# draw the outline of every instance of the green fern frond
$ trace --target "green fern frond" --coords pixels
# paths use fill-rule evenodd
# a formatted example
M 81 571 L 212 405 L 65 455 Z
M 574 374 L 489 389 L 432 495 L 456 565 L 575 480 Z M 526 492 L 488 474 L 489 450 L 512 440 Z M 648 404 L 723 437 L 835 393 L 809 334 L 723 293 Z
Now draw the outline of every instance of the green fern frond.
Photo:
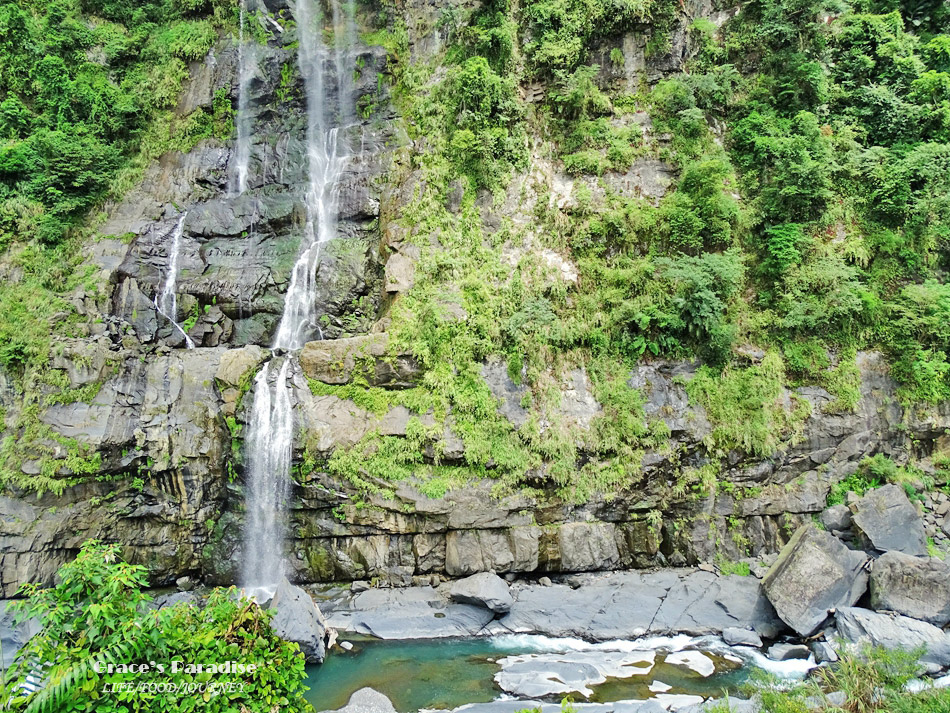
M 131 641 L 120 641 L 93 656 L 49 677 L 42 688 L 35 694 L 26 709 L 25 713 L 51 713 L 59 709 L 79 682 L 84 681 L 97 664 L 106 664 L 129 663 L 139 654 L 138 645 Z

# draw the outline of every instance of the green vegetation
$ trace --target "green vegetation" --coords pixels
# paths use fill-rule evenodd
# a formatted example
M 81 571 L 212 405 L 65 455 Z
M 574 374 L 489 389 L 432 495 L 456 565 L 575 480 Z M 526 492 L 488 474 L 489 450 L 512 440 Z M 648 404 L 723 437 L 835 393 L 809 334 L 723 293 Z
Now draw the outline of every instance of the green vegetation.
M 185 3 L 157 0 L 132 4 L 103 0 L 57 0 L 38 6 L 11 1 L 0 4 L 0 25 L 4 39 L 0 52 L 0 129 L 4 143 L 0 149 L 0 247 L 34 238 L 41 245 L 57 245 L 110 190 L 121 169 L 128 169 L 131 157 L 149 141 L 161 140 L 163 151 L 177 144 L 184 147 L 213 133 L 214 118 L 191 115 L 159 140 L 153 120 L 176 103 L 182 82 L 187 76 L 187 62 L 203 58 L 217 37 L 217 28 L 231 16 L 229 4 L 204 2 Z
M 325 466 L 364 491 L 389 493 L 394 482 L 419 474 L 433 493 L 474 477 L 494 477 L 502 488 L 534 488 L 575 501 L 638 486 L 643 452 L 671 448 L 663 420 L 646 418 L 641 395 L 627 383 L 631 371 L 643 358 L 700 358 L 703 364 L 686 388 L 714 426 L 706 444 L 714 457 L 770 456 L 795 442 L 809 413 L 806 400 L 787 395 L 787 387 L 818 385 L 832 393 L 825 411 L 854 412 L 861 398 L 859 350 L 884 350 L 904 402 L 936 404 L 950 397 L 950 296 L 944 283 L 950 237 L 950 54 L 943 5 L 754 0 L 720 28 L 703 17 L 688 21 L 685 71 L 651 84 L 625 54 L 624 34 L 650 26 L 644 52 L 647 63 L 663 60 L 683 19 L 680 5 L 670 0 L 492 0 L 471 11 L 447 8 L 438 21 L 449 42 L 430 62 L 412 56 L 405 10 L 389 0 L 375 0 L 363 40 L 386 48 L 391 95 L 414 149 L 400 153 L 393 173 L 412 176 L 413 194 L 393 226 L 420 250 L 414 289 L 388 303 L 392 349 L 408 351 L 426 368 L 423 384 L 395 394 L 358 381 L 340 388 L 311 383 L 314 393 L 345 397 L 378 416 L 401 404 L 413 414 L 403 436 L 372 434 L 324 464 L 311 455 L 300 471 Z M 38 413 L 61 396 L 38 375 L 50 356 L 51 334 L 79 333 L 64 295 L 84 283 L 75 270 L 91 214 L 104 198 L 121 194 L 157 152 L 232 133 L 228 95 L 219 91 L 211 108 L 180 117 L 171 112 L 187 70 L 234 21 L 234 6 L 218 0 L 154 0 L 129 7 L 109 0 L 57 0 L 38 9 L 13 1 L 0 5 L 0 137 L 0 246 L 18 279 L 0 285 L 0 367 L 13 374 L 27 402 L 0 453 L 0 480 L 53 490 L 93 469 L 92 454 L 65 443 L 66 459 L 29 445 L 42 434 Z M 480 371 L 487 359 L 502 361 L 521 392 L 524 423 L 517 428 L 501 415 Z M 720 470 L 715 465 L 671 474 L 676 498 L 715 490 Z M 578 378 L 602 407 L 578 426 L 560 394 Z M 282 65 L 276 94 L 283 100 L 294 90 L 293 62 Z M 42 475 L 23 479 L 18 466 L 36 461 Z M 447 433 L 459 438 L 465 449 L 442 448 Z M 364 116 L 385 95 L 363 97 Z
M 296 644 L 284 642 L 270 628 L 271 613 L 239 595 L 234 588 L 213 590 L 203 608 L 182 603 L 157 610 L 148 608 L 149 596 L 141 591 L 146 585 L 145 567 L 123 563 L 119 558 L 119 546 L 89 542 L 85 544 L 76 559 L 60 568 L 56 586 L 46 589 L 27 583 L 20 592 L 27 598 L 14 605 L 20 617 L 38 619 L 41 629 L 21 650 L 3 678 L 7 710 L 37 713 L 48 711 L 167 711 L 170 706 L 179 711 L 233 711 L 312 710 L 303 698 L 304 658 Z M 181 695 L 159 691 L 115 692 L 120 684 L 187 686 L 213 683 L 238 683 L 234 690 Z M 193 673 L 172 668 L 172 662 L 220 665 L 229 660 L 244 667 L 244 672 L 227 674 Z M 36 693 L 26 694 L 21 687 L 37 669 L 37 662 L 45 662 L 41 672 L 45 684 Z M 143 671 L 108 670 L 109 665 L 146 665 Z
M 723 457 L 732 449 L 764 456 L 772 453 L 781 447 L 784 438 L 798 429 L 810 413 L 808 402 L 795 400 L 790 409 L 782 403 L 784 376 L 781 359 L 777 353 L 771 352 L 765 356 L 760 364 L 741 369 L 729 367 L 719 375 L 704 366 L 694 379 L 686 385 L 690 396 L 705 407 L 714 429 L 710 437 L 712 451 Z
M 846 478 L 832 485 L 827 500 L 828 505 L 846 504 L 848 492 L 852 492 L 861 497 L 868 491 L 888 483 L 900 485 L 906 489 L 909 496 L 916 497 L 918 489 L 928 489 L 933 487 L 933 479 L 911 465 L 901 467 L 882 454 L 877 454 L 862 460 L 857 471 Z
M 787 386 L 819 385 L 831 392 L 826 412 L 854 412 L 861 397 L 858 350 L 881 349 L 889 356 L 904 401 L 936 403 L 950 396 L 950 337 L 943 275 L 949 226 L 950 110 L 947 40 L 933 14 L 861 3 L 824 22 L 822 3 L 756 0 L 720 29 L 700 18 L 688 27 L 695 52 L 682 73 L 651 86 L 611 80 L 625 66 L 622 33 L 650 22 L 647 61 L 669 50 L 676 3 L 530 0 L 516 10 L 503 0 L 495 0 L 466 18 L 447 11 L 450 45 L 430 64 L 410 63 L 398 7 L 385 7 L 388 24 L 376 33 L 391 55 L 395 95 L 411 136 L 427 147 L 407 161 L 422 180 L 400 223 L 421 251 L 414 289 L 391 305 L 393 348 L 411 352 L 426 368 L 425 380 L 410 400 L 354 385 L 332 390 L 377 413 L 404 402 L 417 417 L 410 437 L 368 435 L 352 452 L 334 454 L 329 468 L 365 489 L 385 493 L 392 482 L 417 474 L 443 482 L 489 476 L 510 487 L 536 487 L 575 500 L 637 486 L 643 450 L 666 448 L 665 425 L 644 419 L 640 395 L 626 385 L 626 375 L 643 357 L 701 357 L 705 363 L 686 387 L 714 427 L 706 445 L 716 457 L 771 455 L 795 442 L 811 410 L 807 401 L 788 394 Z M 527 422 L 517 429 L 500 416 L 479 371 L 488 358 L 504 360 L 511 380 L 522 386 Z M 528 179 L 513 192 L 506 183 L 528 165 L 528 136 L 548 143 L 530 154 L 554 158 L 574 181 L 568 201 Z M 587 432 L 572 428 L 559 403 L 570 372 L 582 366 L 601 407 Z M 662 197 L 620 191 L 614 181 L 640 158 L 661 159 L 673 168 L 673 184 Z M 716 489 L 718 469 L 676 474 L 674 497 Z M 466 446 L 463 461 L 419 455 L 417 446 L 431 449 L 448 427 Z M 565 281 L 542 249 L 567 263 L 577 276 Z M 506 218 L 487 231 L 481 220 L 487 208 Z M 653 131 L 643 131 L 636 112 L 648 112 Z M 518 98 L 527 86 L 534 103 Z

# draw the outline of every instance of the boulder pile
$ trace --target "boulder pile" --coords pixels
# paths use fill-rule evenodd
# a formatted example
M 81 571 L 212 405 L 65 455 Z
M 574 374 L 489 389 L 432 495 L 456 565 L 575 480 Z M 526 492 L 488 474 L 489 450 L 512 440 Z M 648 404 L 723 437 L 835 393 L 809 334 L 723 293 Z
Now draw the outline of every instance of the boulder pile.
M 804 524 L 796 531 L 762 580 L 763 590 L 779 616 L 800 637 L 812 637 L 812 648 L 817 660 L 834 660 L 833 646 L 839 641 L 854 649 L 866 644 L 892 649 L 922 650 L 921 664 L 928 673 L 935 673 L 950 667 L 950 635 L 941 628 L 950 624 L 950 565 L 928 554 L 926 522 L 901 487 L 891 484 L 868 491 L 863 497 L 850 493 L 848 504 L 829 507 L 820 516 L 821 527 L 815 523 Z

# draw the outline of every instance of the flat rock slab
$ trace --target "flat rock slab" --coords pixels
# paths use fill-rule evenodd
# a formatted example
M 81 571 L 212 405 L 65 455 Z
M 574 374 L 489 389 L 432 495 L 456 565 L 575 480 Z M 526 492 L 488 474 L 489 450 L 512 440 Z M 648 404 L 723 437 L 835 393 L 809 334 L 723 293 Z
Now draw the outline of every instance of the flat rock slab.
M 683 667 L 693 671 L 706 678 L 715 672 L 715 664 L 708 656 L 699 651 L 691 650 L 675 652 L 666 656 L 665 663 Z
M 371 590 L 359 594 L 352 602 L 354 611 L 346 626 L 351 630 L 384 639 L 436 638 L 479 635 L 494 616 L 493 612 L 481 606 L 450 603 L 431 587 Z
M 659 694 L 655 698 L 646 700 L 631 700 L 606 703 L 572 703 L 571 708 L 579 713 L 666 713 L 671 710 L 681 713 L 703 713 L 723 705 L 724 701 L 711 699 L 704 702 L 701 697 L 672 694 Z M 449 713 L 517 713 L 524 710 L 539 711 L 543 713 L 562 713 L 561 703 L 547 703 L 537 700 L 519 699 L 470 704 L 455 709 Z M 759 707 L 756 701 L 729 698 L 729 713 L 759 713 Z
M 867 558 L 864 553 L 853 551 L 832 535 L 819 529 L 813 524 L 806 524 L 796 531 L 762 581 L 763 590 L 780 617 L 801 636 L 809 636 L 827 619 L 830 610 L 854 605 L 867 588 L 868 575 L 864 568 Z
M 514 583 L 509 589 L 513 600 L 509 613 L 492 621 L 496 613 L 482 606 L 450 602 L 447 588 L 413 587 L 394 589 L 373 589 L 354 595 L 342 591 L 321 605 L 332 628 L 354 631 L 389 639 L 525 633 L 603 641 L 637 638 L 649 634 L 719 635 L 728 628 L 741 628 L 756 632 L 760 637 L 773 638 L 785 627 L 766 598 L 756 578 L 735 576 L 722 577 L 699 570 L 683 569 L 652 572 L 620 572 L 584 575 L 580 586 Z
M 720 577 L 712 573 L 693 570 L 666 570 L 648 573 L 633 572 L 613 573 L 597 577 L 576 589 L 563 585 L 544 587 L 532 585 L 513 587 L 514 602 L 510 613 L 493 625 L 493 632 L 537 633 L 555 636 L 578 636 L 598 640 L 631 639 L 651 633 L 664 634 L 684 633 L 693 635 L 718 634 L 728 628 L 740 627 L 754 630 L 763 636 L 772 637 L 785 628 L 765 598 L 757 580 L 738 576 Z
M 497 662 L 502 668 L 493 678 L 503 690 L 511 694 L 527 697 L 543 697 L 556 694 L 579 693 L 588 698 L 592 693 L 591 687 L 606 682 L 608 678 L 625 678 L 648 674 L 653 670 L 656 654 L 652 651 L 575 651 L 563 653 L 528 654 L 504 657 Z M 712 665 L 712 659 L 702 657 Z
M 875 549 L 886 552 L 894 550 L 916 556 L 923 556 L 927 554 L 926 534 L 923 522 L 917 510 L 910 502 L 901 486 L 889 484 L 882 487 L 871 490 L 852 504 L 853 522 L 860 535 Z
M 936 558 L 925 558 L 915 557 L 895 551 L 887 552 L 874 562 L 870 578 L 871 607 L 876 610 L 888 610 L 942 627 L 950 621 L 950 565 Z
M 450 713 L 517 713 L 524 710 L 539 711 L 543 713 L 562 713 L 562 707 L 560 703 L 546 703 L 539 700 L 521 699 L 517 700 L 499 700 L 486 703 L 469 704 L 455 709 Z M 666 713 L 669 709 L 654 700 L 630 700 L 610 703 L 573 703 L 572 708 L 576 711 L 586 713 Z
M 859 645 L 865 643 L 890 649 L 912 650 L 919 647 L 927 649 L 921 659 L 930 674 L 950 665 L 950 636 L 931 624 L 899 615 L 884 614 L 864 609 L 847 607 L 836 611 L 836 623 L 839 636 L 848 643 Z

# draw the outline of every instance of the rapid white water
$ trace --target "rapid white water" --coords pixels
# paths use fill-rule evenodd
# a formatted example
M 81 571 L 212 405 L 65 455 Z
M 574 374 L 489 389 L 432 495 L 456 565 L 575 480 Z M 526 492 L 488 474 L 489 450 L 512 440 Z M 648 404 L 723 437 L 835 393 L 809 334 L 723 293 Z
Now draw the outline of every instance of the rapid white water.
M 293 391 L 297 365 L 296 353 L 309 340 L 322 337 L 317 322 L 316 308 L 317 274 L 322 245 L 336 236 L 338 185 L 348 154 L 338 127 L 353 113 L 351 85 L 353 71 L 347 51 L 354 33 L 352 16 L 348 11 L 345 31 L 339 31 L 342 14 L 338 0 L 331 2 L 331 19 L 335 40 L 332 52 L 323 46 L 323 19 L 317 0 L 297 0 L 296 9 L 299 38 L 298 60 L 307 95 L 307 119 L 306 136 L 309 176 L 305 197 L 306 216 L 299 256 L 293 268 L 280 322 L 271 348 L 287 353 L 275 375 L 276 360 L 269 361 L 255 379 L 254 401 L 246 445 L 248 457 L 245 539 L 244 586 L 254 594 L 267 595 L 284 575 L 283 544 L 287 533 L 293 439 Z M 328 75 L 328 64 L 334 71 Z
M 180 216 L 172 235 L 172 239 L 167 251 L 166 272 L 161 291 L 155 296 L 154 304 L 159 313 L 168 319 L 177 331 L 183 336 L 187 349 L 192 349 L 196 346 L 193 341 L 186 333 L 181 325 L 176 321 L 177 315 L 177 303 L 176 288 L 177 284 L 179 256 L 181 248 L 181 243 L 187 211 Z
M 241 0 L 238 54 L 238 104 L 235 116 L 236 138 L 234 157 L 234 165 L 228 180 L 228 195 L 233 197 L 246 191 L 250 158 L 251 124 L 249 109 L 249 84 L 256 70 L 257 53 L 256 44 L 245 40 L 245 26 L 249 1 L 253 4 L 253 0 Z

